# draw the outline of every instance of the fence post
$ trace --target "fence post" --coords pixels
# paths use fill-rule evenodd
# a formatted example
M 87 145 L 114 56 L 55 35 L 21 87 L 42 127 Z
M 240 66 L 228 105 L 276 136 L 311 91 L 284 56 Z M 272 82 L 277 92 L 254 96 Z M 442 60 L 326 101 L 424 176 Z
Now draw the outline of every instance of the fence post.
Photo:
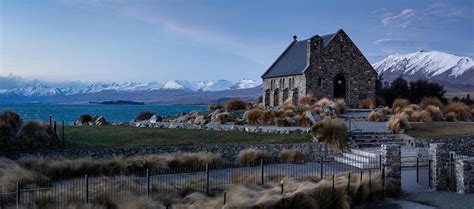
M 65 146 L 65 123 L 63 119 L 62 121 L 62 138 L 63 146 Z
M 351 120 L 349 117 L 349 133 L 352 133 Z
M 55 134 L 59 134 L 57 132 L 57 121 L 54 121 L 53 124 L 53 129 Z
M 147 184 L 146 188 L 147 192 L 147 196 L 150 196 L 150 173 L 148 168 L 146 171 Z
M 361 170 L 360 173 L 360 182 L 362 182 L 363 174 L 363 170 Z
M 332 175 L 332 188 L 334 191 L 335 187 L 335 175 Z
M 381 176 L 382 180 L 382 188 L 383 194 L 383 198 L 384 200 L 386 195 L 385 180 L 385 164 L 382 164 L 382 178 Z
M 431 190 L 432 186 L 432 182 L 431 177 L 432 179 L 432 172 L 431 174 L 432 170 L 431 165 L 432 165 L 432 161 L 433 160 L 429 159 L 428 164 L 428 173 L 429 187 Z
M 89 202 L 89 179 L 88 175 L 85 175 L 85 185 L 86 183 L 85 188 L 86 191 L 85 192 L 85 203 L 88 204 Z
M 324 160 L 323 162 L 323 157 L 320 157 L 320 176 L 322 180 L 324 178 L 323 173 L 323 166 Z
M 264 185 L 264 170 L 263 159 L 260 160 L 261 172 L 261 185 Z
M 16 182 L 16 208 L 18 209 L 20 205 L 20 196 L 21 198 L 20 194 L 21 196 L 20 191 L 20 182 Z
M 351 178 L 351 174 L 349 171 L 348 176 L 348 180 L 347 189 L 347 193 L 351 192 L 350 191 L 350 184 Z
M 224 205 L 226 205 L 226 200 L 227 192 L 224 192 Z
M 371 192 L 371 183 L 372 185 L 371 178 L 371 169 L 369 169 L 369 195 Z
M 49 122 L 50 128 L 52 125 L 52 117 L 53 116 L 49 115 Z
M 416 161 L 416 183 L 419 183 L 419 159 L 417 156 Z
M 206 162 L 206 194 L 209 195 L 209 166 Z

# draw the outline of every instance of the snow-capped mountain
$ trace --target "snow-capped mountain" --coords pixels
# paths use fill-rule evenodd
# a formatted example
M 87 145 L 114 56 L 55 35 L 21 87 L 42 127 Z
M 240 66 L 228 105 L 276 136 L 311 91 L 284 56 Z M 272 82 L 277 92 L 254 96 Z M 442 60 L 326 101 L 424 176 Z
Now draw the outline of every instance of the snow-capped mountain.
M 373 64 L 374 69 L 380 74 L 382 74 L 384 79 L 388 81 L 392 80 L 400 76 L 407 80 L 426 79 L 442 84 L 449 91 L 465 91 L 474 90 L 474 62 L 472 58 L 468 57 L 463 57 L 443 52 L 435 51 L 419 51 L 414 53 L 404 54 L 399 54 L 391 55 L 379 62 Z
M 41 97 L 62 96 L 82 94 L 87 94 L 111 91 L 114 92 L 135 92 L 142 91 L 165 90 L 179 90 L 191 92 L 212 92 L 236 89 L 244 89 L 256 87 L 260 84 L 252 80 L 241 79 L 241 81 L 235 82 L 225 80 L 209 81 L 197 81 L 195 82 L 183 80 L 175 80 L 166 82 L 163 84 L 156 82 L 146 82 L 142 83 L 138 82 L 134 82 L 118 83 L 114 82 L 110 83 L 93 83 L 85 86 L 77 87 L 79 86 L 69 87 L 59 87 L 49 86 L 40 82 L 29 83 L 20 87 L 8 89 L 0 89 L 0 95 L 8 96 L 9 95 L 28 97 Z

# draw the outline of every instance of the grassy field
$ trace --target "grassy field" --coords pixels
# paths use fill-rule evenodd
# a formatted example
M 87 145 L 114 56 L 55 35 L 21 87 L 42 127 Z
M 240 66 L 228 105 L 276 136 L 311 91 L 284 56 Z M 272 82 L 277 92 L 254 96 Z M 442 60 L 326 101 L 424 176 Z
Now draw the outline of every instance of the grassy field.
M 101 147 L 122 147 L 135 146 L 158 145 L 198 144 L 216 143 L 220 144 L 229 143 L 292 143 L 309 142 L 311 139 L 309 134 L 289 134 L 285 135 L 279 134 L 257 133 L 252 133 L 233 131 L 226 132 L 222 131 L 188 130 L 190 129 L 169 129 L 147 128 L 139 128 L 124 126 L 69 126 L 65 128 L 66 143 L 68 148 Z
M 469 135 L 474 136 L 474 123 L 464 123 L 442 122 L 438 122 L 434 123 L 420 123 L 412 124 L 412 129 L 410 129 L 405 133 L 413 137 L 420 138 L 431 138 L 435 137 L 456 136 L 464 136 Z

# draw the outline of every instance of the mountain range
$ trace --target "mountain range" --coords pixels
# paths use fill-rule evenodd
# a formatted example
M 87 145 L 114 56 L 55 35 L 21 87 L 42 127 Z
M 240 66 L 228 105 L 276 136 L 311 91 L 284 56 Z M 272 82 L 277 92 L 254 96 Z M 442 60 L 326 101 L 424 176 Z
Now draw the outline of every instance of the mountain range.
M 130 100 L 164 104 L 209 104 L 233 98 L 256 100 L 262 93 L 262 87 L 260 82 L 248 79 L 242 79 L 236 82 L 226 80 L 206 81 L 199 81 L 173 80 L 162 83 L 156 82 L 147 82 L 103 83 L 103 82 L 87 84 L 76 82 L 57 84 L 46 83 L 37 80 L 26 82 L 15 76 L 0 77 L 0 104 L 15 103 L 85 103 L 91 101 L 96 102 L 112 100 Z M 448 92 L 465 92 L 474 91 L 474 63 L 471 57 L 463 57 L 437 51 L 420 51 L 412 53 L 391 55 L 372 65 L 387 83 L 400 76 L 407 80 L 425 79 L 442 84 Z
M 411 81 L 419 79 L 423 79 L 438 83 L 444 86 L 445 90 L 449 92 L 465 92 L 474 91 L 474 62 L 472 58 L 468 57 L 458 56 L 451 54 L 438 51 L 419 51 L 412 53 L 391 55 L 379 62 L 373 64 L 374 69 L 381 75 L 385 81 L 390 81 L 401 76 L 406 80 Z

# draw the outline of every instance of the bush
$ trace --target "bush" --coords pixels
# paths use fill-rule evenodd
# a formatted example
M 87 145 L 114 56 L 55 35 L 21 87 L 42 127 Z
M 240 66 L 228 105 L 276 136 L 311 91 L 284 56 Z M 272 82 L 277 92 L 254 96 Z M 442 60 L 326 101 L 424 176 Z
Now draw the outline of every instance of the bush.
M 282 109 L 286 111 L 287 110 L 294 110 L 292 111 L 296 110 L 295 104 L 294 103 L 292 99 L 290 98 L 286 100 L 283 104 L 281 108 Z
M 408 115 L 405 113 L 398 113 L 396 114 L 391 116 L 388 122 L 387 123 L 387 129 L 388 129 L 395 133 L 399 133 L 402 129 L 405 130 L 409 127 L 408 122 Z
M 315 104 L 318 107 L 320 107 L 324 109 L 324 107 L 329 106 L 335 107 L 333 106 L 335 106 L 333 101 L 327 98 L 324 98 L 320 100 Z
M 430 105 L 429 105 L 424 109 L 429 112 L 431 116 L 439 118 L 443 117 L 443 113 L 440 108 L 441 107 Z
M 431 114 L 426 110 L 422 110 L 424 111 L 416 111 L 412 114 L 411 119 L 411 121 L 416 122 L 425 122 L 423 123 L 431 122 L 432 120 Z
M 450 112 L 446 114 L 446 121 L 453 122 L 457 121 L 457 117 L 456 113 L 452 112 Z
M 93 117 L 91 115 L 87 114 L 83 114 L 79 116 L 78 122 L 81 123 L 86 123 L 93 122 Z
M 135 118 L 135 121 L 141 121 L 150 120 L 150 119 L 154 114 L 155 116 L 155 113 L 147 111 L 142 111 L 144 112 L 139 112 Z
M 303 163 L 304 161 L 304 155 L 301 150 L 295 148 L 293 149 L 284 149 L 280 151 L 280 160 L 285 163 Z
M 217 120 L 224 123 L 233 122 L 235 121 L 235 119 L 230 113 L 226 112 L 222 113 L 220 113 L 216 115 Z
M 345 113 L 347 110 L 347 105 L 344 100 L 345 99 L 336 99 L 334 103 L 335 103 L 335 110 L 337 114 Z
M 359 107 L 363 109 L 374 109 L 376 105 L 375 100 L 372 98 L 366 98 L 368 99 L 361 100 L 359 103 Z
M 246 121 L 249 124 L 254 125 L 258 125 L 259 123 L 259 119 L 262 114 L 263 110 L 256 108 L 254 109 L 252 109 L 245 112 L 243 117 Z
M 244 166 L 255 165 L 261 161 L 263 158 L 264 163 L 270 162 L 272 159 L 272 157 L 268 152 L 252 148 L 248 148 L 240 151 L 238 156 L 239 158 L 239 164 Z
M 435 97 L 424 97 L 421 102 L 420 105 L 423 108 L 427 108 L 429 106 L 433 106 L 441 108 L 443 107 L 443 104 L 439 98 Z
M 401 110 L 408 106 L 410 103 L 410 101 L 406 99 L 398 98 L 393 101 L 393 102 L 392 108 L 394 109 Z
M 454 102 L 449 104 L 444 108 L 444 112 L 447 113 L 455 113 L 456 115 L 456 120 L 465 121 L 470 121 L 471 119 L 471 111 L 469 107 L 465 104 L 461 102 Z
M 8 125 L 15 133 L 18 132 L 22 124 L 22 121 L 20 116 L 14 112 L 10 110 L 4 110 L 0 116 L 0 121 L 3 121 L 3 123 Z
M 274 120 L 276 116 L 275 117 L 275 112 L 274 112 L 271 110 L 263 110 L 260 115 L 259 119 L 258 120 L 258 124 L 263 125 L 272 125 L 274 124 Z
M 208 106 L 208 110 L 210 111 L 214 111 L 218 109 L 223 109 L 223 105 L 217 104 L 212 104 Z
M 220 155 L 218 155 L 211 153 L 203 152 L 200 152 L 196 153 L 182 153 L 174 154 L 171 159 L 168 163 L 168 167 L 173 168 L 177 168 L 185 166 L 201 167 L 207 165 L 205 164 L 209 164 L 216 165 L 222 163 L 222 161 Z
M 303 114 L 304 115 L 299 115 L 294 117 L 294 118 L 296 121 L 296 125 L 304 127 L 310 127 L 312 125 L 312 121 L 307 117 Z
M 245 110 L 247 107 L 247 105 L 245 101 L 239 100 L 229 100 L 224 106 L 225 110 Z
M 347 129 L 343 123 L 336 119 L 325 119 L 316 123 L 311 129 L 312 136 L 316 138 L 321 141 L 325 142 L 335 149 L 337 150 L 341 150 L 345 148 L 347 141 Z
M 0 120 L 0 150 L 6 150 L 10 149 L 13 144 L 16 134 L 16 133 L 10 124 Z
M 42 125 L 35 121 L 29 121 L 24 124 L 21 128 L 15 141 L 15 145 L 23 149 L 39 149 L 55 147 L 59 145 L 60 143 L 59 139 L 56 133 L 48 126 Z
M 375 111 L 371 111 L 368 116 L 368 121 L 378 122 L 381 121 L 382 117 L 379 113 Z
M 303 106 L 304 105 L 309 105 L 311 106 L 315 104 L 317 100 L 316 99 L 313 95 L 309 94 L 307 94 L 305 95 L 300 98 L 299 97 L 298 104 Z

